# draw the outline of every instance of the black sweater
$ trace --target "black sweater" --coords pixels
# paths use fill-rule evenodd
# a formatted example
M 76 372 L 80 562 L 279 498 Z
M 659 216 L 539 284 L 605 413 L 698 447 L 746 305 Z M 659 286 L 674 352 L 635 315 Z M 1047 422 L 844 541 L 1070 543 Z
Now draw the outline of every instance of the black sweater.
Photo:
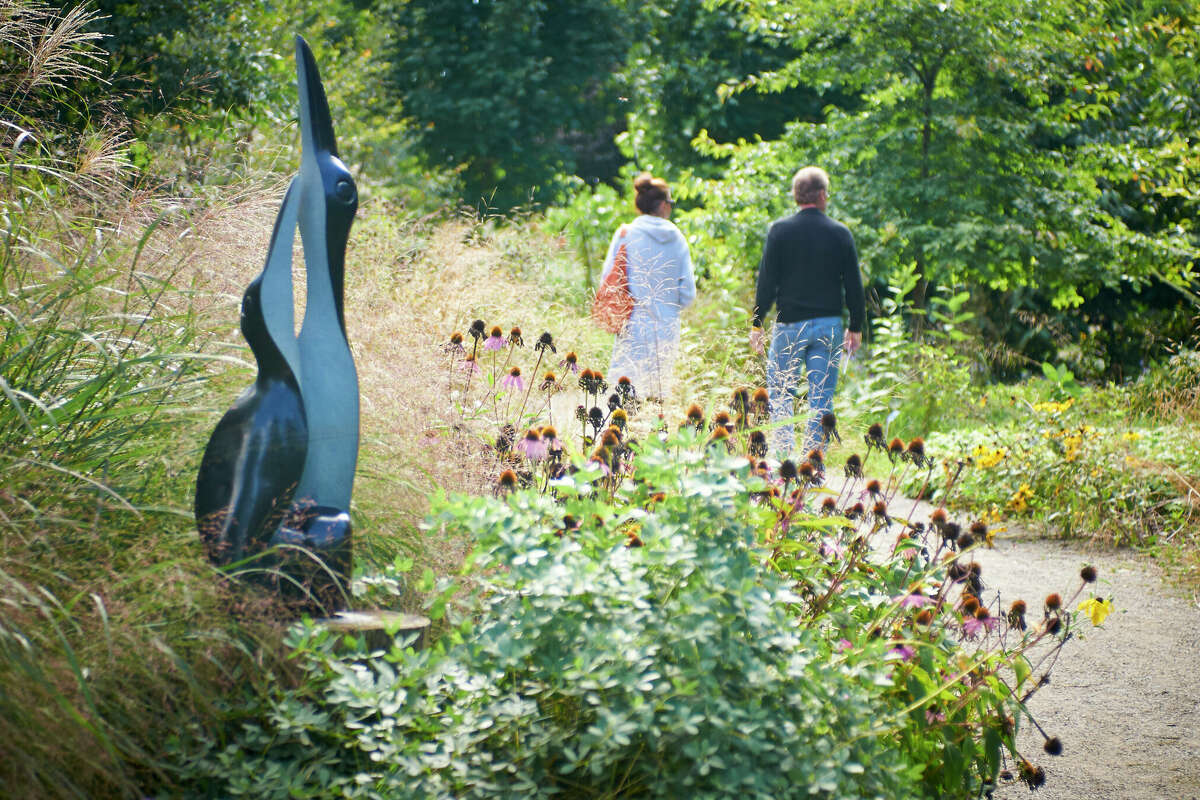
M 821 317 L 841 316 L 843 300 L 850 313 L 848 330 L 861 333 L 865 320 L 865 306 L 863 289 L 853 237 L 846 226 L 830 218 L 818 208 L 806 208 L 789 217 L 776 221 L 769 229 L 758 274 L 753 324 L 761 327 L 765 314 L 773 304 L 778 308 L 777 320 L 785 324 Z

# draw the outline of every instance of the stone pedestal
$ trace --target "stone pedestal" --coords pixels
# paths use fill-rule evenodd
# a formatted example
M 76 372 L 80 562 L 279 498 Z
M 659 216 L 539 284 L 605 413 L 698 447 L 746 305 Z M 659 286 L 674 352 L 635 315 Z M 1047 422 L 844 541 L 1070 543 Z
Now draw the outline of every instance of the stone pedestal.
M 395 639 L 407 637 L 413 633 L 417 633 L 418 637 L 412 646 L 416 649 L 422 649 L 427 643 L 428 631 L 431 623 L 429 619 L 422 616 L 390 611 L 371 610 L 367 611 L 341 611 L 330 617 L 318 619 L 316 624 L 336 634 L 349 634 L 355 636 L 364 636 L 369 649 L 390 649 Z

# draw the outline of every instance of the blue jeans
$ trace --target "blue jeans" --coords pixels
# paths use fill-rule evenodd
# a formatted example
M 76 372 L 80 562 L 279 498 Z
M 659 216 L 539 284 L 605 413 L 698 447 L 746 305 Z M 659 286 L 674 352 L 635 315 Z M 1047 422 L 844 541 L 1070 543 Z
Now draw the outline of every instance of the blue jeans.
M 841 317 L 822 317 L 793 323 L 776 323 L 773 328 L 767 367 L 767 384 L 772 424 L 796 416 L 795 401 L 803 396 L 799 389 L 801 370 L 807 372 L 808 386 L 809 416 L 802 455 L 823 444 L 821 416 L 832 409 L 832 399 L 836 388 L 843 335 Z M 786 458 L 795 446 L 793 427 L 790 422 L 775 427 L 771 434 L 772 451 L 780 458 Z

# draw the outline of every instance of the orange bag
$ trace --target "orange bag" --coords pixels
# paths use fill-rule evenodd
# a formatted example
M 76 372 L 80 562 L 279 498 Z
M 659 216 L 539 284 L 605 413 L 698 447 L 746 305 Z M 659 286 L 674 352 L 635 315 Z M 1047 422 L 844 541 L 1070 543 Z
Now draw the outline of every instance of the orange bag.
M 614 257 L 613 267 L 604 278 L 596 292 L 592 307 L 592 317 L 601 328 L 607 332 L 616 334 L 621 331 L 629 319 L 634 305 L 634 299 L 628 288 L 626 246 L 623 244 L 618 247 Z

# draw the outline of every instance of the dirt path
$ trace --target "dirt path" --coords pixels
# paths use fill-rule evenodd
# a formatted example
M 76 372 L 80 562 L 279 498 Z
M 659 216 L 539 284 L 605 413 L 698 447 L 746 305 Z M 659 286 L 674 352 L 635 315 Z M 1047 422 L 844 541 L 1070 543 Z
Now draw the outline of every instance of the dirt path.
M 1015 599 L 1026 599 L 1032 617 L 1040 613 L 1043 598 L 1050 592 L 1074 593 L 1082 565 L 1093 564 L 1099 571 L 1096 593 L 1113 599 L 1114 611 L 1101 629 L 1085 621 L 1081 636 L 1067 643 L 1050 680 L 1030 701 L 1029 708 L 1049 735 L 1061 738 L 1065 750 L 1056 758 L 1042 750 L 1042 738 L 1027 721 L 1019 738 L 1023 754 L 1046 770 L 1046 783 L 1036 795 L 1041 800 L 1200 800 L 1200 605 L 1171 590 L 1147 562 L 1130 554 L 1094 550 L 1081 543 L 1042 540 L 1012 527 L 997 536 L 994 550 L 978 549 L 975 558 L 982 566 L 986 600 L 999 593 L 1005 607 Z M 1030 792 L 1022 782 L 1003 785 L 995 795 L 1000 800 L 1030 797 Z M 929 509 L 920 504 L 916 517 L 925 518 Z M 906 501 L 892 508 L 911 508 Z

